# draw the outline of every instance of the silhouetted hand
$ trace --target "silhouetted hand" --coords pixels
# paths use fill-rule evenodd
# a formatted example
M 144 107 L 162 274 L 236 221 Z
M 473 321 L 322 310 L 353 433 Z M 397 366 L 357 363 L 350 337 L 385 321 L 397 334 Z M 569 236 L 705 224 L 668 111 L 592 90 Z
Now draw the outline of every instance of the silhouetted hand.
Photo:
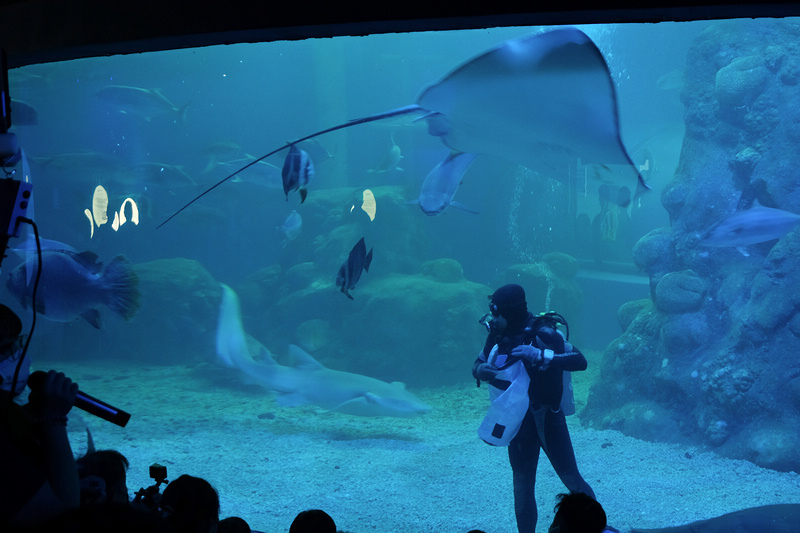
M 51 369 L 47 374 L 43 384 L 32 389 L 29 398 L 29 404 L 33 410 L 36 416 L 45 418 L 52 417 L 64 417 L 70 411 L 74 404 L 78 390 L 78 385 L 62 373 Z

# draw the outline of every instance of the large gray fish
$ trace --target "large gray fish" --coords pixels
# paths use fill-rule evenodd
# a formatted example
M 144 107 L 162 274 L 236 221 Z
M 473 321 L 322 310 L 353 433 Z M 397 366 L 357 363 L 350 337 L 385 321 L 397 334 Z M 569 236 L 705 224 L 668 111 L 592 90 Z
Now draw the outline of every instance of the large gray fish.
M 288 193 L 294 190 L 298 190 L 301 198 L 301 204 L 306 199 L 307 193 L 306 187 L 314 174 L 314 168 L 313 163 L 307 153 L 303 150 L 299 149 L 296 145 L 292 144 L 286 157 L 282 171 L 283 188 L 288 202 Z
M 79 152 L 62 153 L 46 156 L 34 157 L 30 159 L 50 172 L 55 171 L 86 175 L 86 174 L 111 175 L 124 171 L 128 168 L 125 162 L 117 156 L 94 151 L 81 151 Z
M 455 194 L 462 180 L 463 176 L 478 154 L 451 151 L 446 158 L 433 169 L 426 177 L 422 185 L 418 201 L 420 207 L 425 214 L 432 216 L 440 214 L 450 205 L 472 213 L 477 213 L 462 204 L 453 200 Z
M 364 238 L 362 237 L 353 248 L 349 254 L 347 261 L 342 264 L 338 272 L 336 280 L 336 284 L 340 289 L 348 298 L 354 299 L 348 292 L 353 289 L 360 278 L 363 270 L 368 272 L 371 263 L 373 248 L 367 254 Z
M 121 255 L 115 256 L 105 269 L 93 252 L 77 253 L 65 250 L 42 250 L 42 272 L 36 296 L 36 310 L 44 317 L 53 321 L 70 322 L 81 316 L 97 329 L 103 326 L 97 306 L 104 304 L 127 320 L 133 317 L 139 306 L 138 277 L 128 259 Z M 38 259 L 34 255 L 13 270 L 8 276 L 7 289 L 17 297 L 22 305 L 26 307 L 32 303 L 33 284 L 28 285 L 28 271 L 36 272 Z
M 237 175 L 232 182 L 253 184 L 270 189 L 281 189 L 283 186 L 282 169 L 266 161 L 258 161 L 244 172 Z M 235 160 L 218 162 L 216 166 L 224 172 L 228 172 L 232 170 L 238 168 L 255 160 L 253 156 L 246 154 L 245 157 Z
M 188 104 L 179 108 L 167 98 L 157 89 L 147 89 L 136 87 L 116 85 L 111 85 L 99 90 L 96 94 L 97 98 L 122 113 L 136 115 L 147 121 L 151 120 L 156 116 L 173 113 L 177 115 L 177 120 L 181 123 L 185 122 Z
M 700 241 L 701 245 L 715 247 L 736 247 L 744 256 L 748 255 L 744 248 L 745 246 L 781 238 L 795 227 L 800 219 L 800 215 L 791 212 L 773 208 L 764 207 L 756 200 L 750 209 L 740 211 L 718 222 L 704 233 Z

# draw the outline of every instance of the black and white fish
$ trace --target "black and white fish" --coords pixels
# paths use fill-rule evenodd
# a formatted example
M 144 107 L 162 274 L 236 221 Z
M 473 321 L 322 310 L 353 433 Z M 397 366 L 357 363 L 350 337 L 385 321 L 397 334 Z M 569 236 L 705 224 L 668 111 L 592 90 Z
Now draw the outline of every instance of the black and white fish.
M 283 188 L 288 202 L 288 193 L 298 189 L 301 199 L 302 204 L 306 198 L 307 194 L 306 186 L 314 175 L 314 165 L 307 153 L 303 150 L 299 149 L 296 145 L 292 144 L 286 157 L 282 171 Z
M 133 317 L 139 307 L 138 277 L 128 259 L 121 255 L 115 256 L 105 269 L 94 252 L 77 253 L 65 250 L 42 250 L 42 272 L 36 296 L 36 310 L 44 317 L 53 321 L 70 322 L 81 316 L 97 329 L 102 326 L 98 305 L 104 304 L 127 320 Z M 33 255 L 10 272 L 6 285 L 9 291 L 17 297 L 22 305 L 26 307 L 32 303 L 33 284 L 28 285 L 28 271 L 35 272 L 37 268 L 37 257 Z
M 368 271 L 371 263 L 373 248 L 367 253 L 363 236 L 356 244 L 350 252 L 347 260 L 341 266 L 338 272 L 336 280 L 336 284 L 340 289 L 348 298 L 354 299 L 348 292 L 353 289 L 359 280 L 363 271 Z

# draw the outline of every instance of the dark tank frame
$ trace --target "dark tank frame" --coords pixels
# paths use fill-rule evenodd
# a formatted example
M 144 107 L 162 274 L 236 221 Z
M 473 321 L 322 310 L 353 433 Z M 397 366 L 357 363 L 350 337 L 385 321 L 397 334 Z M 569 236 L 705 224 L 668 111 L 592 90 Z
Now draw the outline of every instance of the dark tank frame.
M 539 2 L 463 0 L 459 2 L 433 2 L 422 0 L 399 2 L 371 2 L 310 0 L 301 3 L 243 0 L 209 3 L 184 0 L 139 0 L 135 2 L 110 2 L 106 0 L 5 0 L 0 11 L 0 46 L 7 54 L 8 68 L 88 57 L 245 42 L 258 42 L 379 33 L 466 29 L 505 26 L 677 21 L 761 17 L 782 17 L 800 15 L 800 4 L 791 2 L 768 2 L 655 0 L 636 7 L 630 2 L 618 0 L 594 2 L 583 0 L 563 0 L 557 3 Z

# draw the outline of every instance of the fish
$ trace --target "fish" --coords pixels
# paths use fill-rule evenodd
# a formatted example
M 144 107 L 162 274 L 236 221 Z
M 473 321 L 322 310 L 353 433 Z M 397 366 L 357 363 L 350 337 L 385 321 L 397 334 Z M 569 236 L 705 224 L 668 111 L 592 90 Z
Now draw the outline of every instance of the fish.
M 424 213 L 430 216 L 440 215 L 449 205 L 473 213 L 478 213 L 458 202 L 452 200 L 467 170 L 479 154 L 451 151 L 444 160 L 437 165 L 426 177 L 422 185 L 417 202 Z
M 8 70 L 8 82 L 12 89 L 41 90 L 47 90 L 52 88 L 53 81 L 51 75 L 36 74 L 27 69 L 14 68 Z
M 660 89 L 666 91 L 680 91 L 685 86 L 683 69 L 675 69 L 657 78 L 656 86 Z
M 140 303 L 139 281 L 131 262 L 123 255 L 115 256 L 105 268 L 93 252 L 77 252 L 54 250 L 42 250 L 42 265 L 40 282 L 36 294 L 36 311 L 47 319 L 60 322 L 71 322 L 81 316 L 98 330 L 102 327 L 102 320 L 98 308 L 103 303 L 126 320 L 130 320 L 138 310 Z M 28 272 L 36 272 L 38 259 L 33 255 L 9 273 L 6 285 L 9 292 L 16 296 L 24 308 L 32 304 L 33 286 L 28 284 Z
M 403 157 L 400 147 L 395 143 L 392 133 L 391 140 L 392 145 L 389 152 L 379 164 L 375 168 L 368 170 L 368 173 L 386 173 L 392 170 L 403 171 L 403 169 L 398 166 L 400 161 Z
M 264 161 L 259 161 L 254 165 L 249 167 L 247 171 L 236 176 L 233 181 L 237 183 L 249 183 L 270 189 L 281 189 L 283 186 L 282 169 L 271 163 Z M 234 169 L 255 159 L 255 157 L 248 154 L 243 158 L 237 160 L 221 162 L 217 164 L 219 168 Z
M 38 112 L 34 106 L 23 101 L 11 98 L 11 116 L 12 124 L 19 126 L 29 126 L 38 124 Z
M 244 172 L 238 174 L 233 178 L 232 182 L 253 184 L 270 189 L 283 189 L 282 169 L 271 163 L 262 160 L 251 166 Z M 217 170 L 227 173 L 235 170 L 254 161 L 255 157 L 246 153 L 244 157 L 231 160 L 219 161 L 210 164 L 206 171 L 203 172 L 204 175 Z
M 369 217 L 371 221 L 374 221 L 376 215 L 377 209 L 377 205 L 374 194 L 370 189 L 365 189 L 362 193 L 362 204 L 361 208 Z
M 800 219 L 800 215 L 780 209 L 764 207 L 756 199 L 749 209 L 740 211 L 716 223 L 700 237 L 700 245 L 714 247 L 734 247 L 745 256 L 749 255 L 746 250 L 746 246 L 781 238 L 794 228 Z
M 292 144 L 286 157 L 282 171 L 282 175 L 283 189 L 288 202 L 288 193 L 298 189 L 301 199 L 302 204 L 306 198 L 307 194 L 306 186 L 313 177 L 314 173 L 314 168 L 313 163 L 306 152 L 300 149 L 294 144 Z
M 423 89 L 415 103 L 346 122 L 302 137 L 289 146 L 338 130 L 385 119 L 414 116 L 415 120 L 426 120 L 429 134 L 440 138 L 444 145 L 453 151 L 499 156 L 564 181 L 569 181 L 569 168 L 579 160 L 584 165 L 594 164 L 617 165 L 615 171 L 604 177 L 614 185 L 631 185 L 634 181 L 637 196 L 649 190 L 621 141 L 615 87 L 605 60 L 594 42 L 578 28 L 564 28 L 506 41 L 458 67 L 439 81 Z M 188 202 L 157 227 L 161 227 L 213 189 L 247 168 L 247 165 L 226 177 Z M 286 148 L 281 145 L 255 161 L 262 160 Z
M 126 169 L 127 165 L 120 157 L 96 151 L 87 150 L 78 152 L 61 153 L 48 156 L 33 157 L 29 158 L 43 168 L 51 172 L 53 171 L 69 173 L 73 175 L 78 174 L 93 174 L 106 176 L 118 173 Z
M 111 85 L 103 88 L 95 93 L 97 98 L 122 113 L 138 116 L 146 121 L 150 121 L 157 116 L 168 114 L 175 114 L 179 123 L 185 123 L 189 103 L 179 108 L 174 104 L 157 89 L 148 89 L 136 87 L 117 85 Z
M 685 525 L 653 529 L 632 529 L 630 533 L 794 533 L 798 531 L 798 523 L 800 523 L 800 504 L 776 504 L 744 509 L 705 520 L 696 521 Z
M 347 260 L 341 266 L 337 274 L 336 281 L 336 286 L 340 287 L 340 291 L 345 294 L 348 298 L 353 299 L 349 292 L 350 290 L 354 289 L 356 284 L 359 280 L 363 270 L 368 272 L 372 259 L 373 248 L 367 253 L 363 236 L 356 244 L 350 252 Z
M 285 238 L 281 245 L 284 247 L 291 241 L 298 237 L 302 229 L 302 218 L 296 210 L 293 210 L 287 217 L 285 221 L 277 228 L 284 234 Z
M 148 186 L 165 187 L 171 190 L 184 186 L 189 187 L 193 187 L 197 185 L 194 179 L 188 174 L 183 166 L 179 165 L 174 165 L 158 162 L 143 162 L 131 166 L 129 173 L 136 183 L 144 184 Z
M 243 154 L 243 148 L 237 143 L 230 140 L 223 140 L 211 144 L 200 150 L 201 154 L 207 159 L 213 162 L 238 158 Z
M 245 375 L 248 380 L 278 395 L 278 404 L 283 407 L 311 404 L 332 411 L 357 416 L 372 417 L 376 416 L 411 417 L 428 412 L 432 409 L 398 382 L 388 383 L 369 376 L 326 368 L 298 346 L 290 345 L 288 349 L 295 365 L 291 366 L 278 364 L 263 345 L 245 333 L 242 325 L 238 294 L 227 285 L 221 284 L 222 292 L 216 336 L 216 353 L 220 362 L 228 367 L 237 369 Z M 251 356 L 250 345 L 258 353 L 258 359 Z
M 214 171 L 218 163 L 242 158 L 244 152 L 240 145 L 230 140 L 216 142 L 207 146 L 200 150 L 201 154 L 207 161 L 203 174 Z
M 333 158 L 334 154 L 329 151 L 316 139 L 305 141 L 298 143 L 298 147 L 306 152 L 314 163 L 317 165 L 325 161 Z
M 35 254 L 37 250 L 37 244 L 34 235 L 28 234 L 25 240 L 16 246 L 10 249 L 18 256 L 24 258 L 31 252 Z M 68 244 L 55 240 L 40 238 L 39 241 L 39 245 L 43 251 L 48 250 L 62 250 L 77 253 L 77 250 Z

